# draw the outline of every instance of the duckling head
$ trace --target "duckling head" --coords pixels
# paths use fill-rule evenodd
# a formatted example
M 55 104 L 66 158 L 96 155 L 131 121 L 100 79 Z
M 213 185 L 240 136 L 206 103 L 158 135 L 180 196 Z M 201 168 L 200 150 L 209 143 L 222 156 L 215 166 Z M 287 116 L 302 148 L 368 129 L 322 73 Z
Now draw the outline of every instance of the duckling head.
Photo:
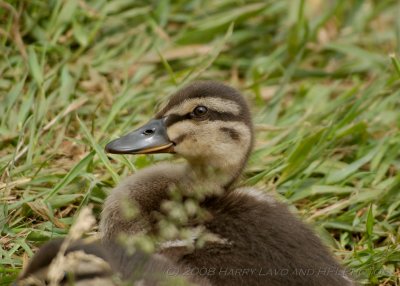
M 107 144 L 106 151 L 110 153 L 125 154 L 141 154 L 169 152 L 178 154 L 186 159 L 192 169 L 202 172 L 211 170 L 220 177 L 223 185 L 228 186 L 238 177 L 247 161 L 248 156 L 252 148 L 253 140 L 253 130 L 250 112 L 245 100 L 238 91 L 226 85 L 215 82 L 197 82 L 180 90 L 172 96 L 166 106 L 156 114 L 155 118 L 136 130 Z

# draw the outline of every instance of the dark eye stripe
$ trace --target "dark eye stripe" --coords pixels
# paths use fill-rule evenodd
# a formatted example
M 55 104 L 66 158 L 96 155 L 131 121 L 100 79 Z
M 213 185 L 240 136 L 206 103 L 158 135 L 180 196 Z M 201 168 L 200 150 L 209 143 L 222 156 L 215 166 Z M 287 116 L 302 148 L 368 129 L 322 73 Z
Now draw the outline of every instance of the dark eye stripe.
M 239 114 L 240 115 L 236 115 L 232 113 L 226 112 L 218 112 L 214 110 L 210 109 L 209 110 L 207 119 L 211 121 L 243 121 L 243 117 Z M 176 123 L 181 121 L 188 120 L 196 120 L 192 117 L 191 113 L 189 113 L 182 115 L 174 114 L 168 115 L 166 120 L 165 123 L 167 127 L 171 126 Z
M 192 118 L 191 117 L 190 113 L 184 115 L 172 114 L 168 115 L 166 119 L 165 124 L 167 127 L 171 126 L 176 123 L 184 120 L 188 120 Z

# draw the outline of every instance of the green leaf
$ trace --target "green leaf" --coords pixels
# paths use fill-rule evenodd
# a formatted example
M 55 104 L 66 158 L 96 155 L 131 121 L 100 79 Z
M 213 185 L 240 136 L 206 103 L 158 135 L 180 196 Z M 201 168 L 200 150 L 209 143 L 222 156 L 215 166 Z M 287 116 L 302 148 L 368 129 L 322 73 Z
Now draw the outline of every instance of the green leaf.
M 31 75 L 39 87 L 40 86 L 41 86 L 43 82 L 44 77 L 43 74 L 43 70 L 40 64 L 39 63 L 38 58 L 33 46 L 29 46 L 28 49 L 28 56 L 29 70 Z
M 88 140 L 90 144 L 93 149 L 105 166 L 109 171 L 115 183 L 119 183 L 119 178 L 118 174 L 114 171 L 112 166 L 105 153 L 102 147 L 96 142 L 94 138 L 89 131 L 84 123 L 77 116 L 77 119 L 85 136 Z
M 291 153 L 287 161 L 287 165 L 283 171 L 279 181 L 282 182 L 309 164 L 307 159 L 315 146 L 320 139 L 323 133 L 322 130 L 314 134 L 308 136 L 300 140 L 297 144 L 295 148 Z
M 84 196 L 81 194 L 62 194 L 51 198 L 50 200 L 49 198 L 49 202 L 52 208 L 55 209 L 62 207 L 64 207 L 77 200 L 78 198 Z
M 366 226 L 366 231 L 369 237 L 371 237 L 373 233 L 374 219 L 372 205 L 372 203 L 369 208 L 367 217 Z
M 88 45 L 89 41 L 89 34 L 87 33 L 82 25 L 76 21 L 74 21 L 73 24 L 73 34 L 81 46 L 85 47 Z
M 84 170 L 92 160 L 94 156 L 95 152 L 93 151 L 87 155 L 72 168 L 63 178 L 50 192 L 46 197 L 44 201 L 48 201 L 64 187 L 70 183 L 70 182 L 81 174 L 82 170 Z
M 378 152 L 380 146 L 378 146 L 361 158 L 348 165 L 342 169 L 335 171 L 331 172 L 328 176 L 326 180 L 327 184 L 334 184 L 344 180 L 348 177 L 355 173 L 359 168 L 371 161 Z
M 394 55 L 393 55 L 389 58 L 391 58 L 392 64 L 393 65 L 398 77 L 400 78 L 400 63 L 396 56 Z

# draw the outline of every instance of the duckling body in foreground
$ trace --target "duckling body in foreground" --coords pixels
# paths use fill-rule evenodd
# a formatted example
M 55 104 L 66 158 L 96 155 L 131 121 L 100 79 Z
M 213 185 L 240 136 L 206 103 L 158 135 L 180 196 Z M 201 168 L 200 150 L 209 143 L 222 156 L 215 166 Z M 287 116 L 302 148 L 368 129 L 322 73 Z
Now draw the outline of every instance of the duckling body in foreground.
M 191 275 L 182 275 L 184 270 L 180 267 L 171 263 L 168 259 L 160 255 L 154 255 L 150 256 L 142 252 L 138 251 L 131 255 L 128 255 L 123 247 L 118 245 L 108 245 L 106 248 L 97 241 L 91 241 L 80 239 L 71 242 L 62 255 L 62 263 L 56 260 L 60 254 L 64 239 L 53 239 L 42 246 L 31 260 L 14 285 L 23 286 L 55 285 L 98 286 L 136 285 L 149 286 L 156 286 L 168 280 L 171 286 L 173 282 L 166 274 L 167 270 L 174 266 L 175 273 L 181 283 L 195 283 L 196 285 L 209 286 L 210 284 L 205 279 Z M 61 273 L 61 277 L 57 276 Z
M 152 121 L 132 133 L 108 143 L 106 150 L 112 153 L 141 154 L 146 153 L 169 152 L 175 153 L 187 159 L 187 164 L 175 164 L 163 163 L 140 171 L 129 177 L 113 190 L 105 202 L 100 225 L 104 245 L 112 244 L 120 233 L 131 235 L 141 232 L 153 232 L 159 229 L 160 216 L 164 211 L 161 205 L 171 199 L 171 189 L 180 191 L 184 201 L 198 190 L 207 190 L 199 200 L 199 206 L 208 213 L 207 218 L 201 221 L 188 219 L 187 225 L 195 228 L 200 226 L 215 237 L 200 248 L 192 248 L 179 240 L 163 244 L 160 253 L 178 265 L 186 267 L 189 274 L 194 272 L 205 277 L 213 285 L 353 285 L 342 269 L 310 229 L 289 212 L 285 206 L 264 193 L 253 188 L 235 188 L 234 184 L 244 168 L 253 144 L 253 131 L 250 113 L 247 105 L 242 97 L 235 89 L 216 82 L 199 82 L 191 85 L 176 93 Z M 125 202 L 130 202 L 139 207 L 140 215 L 133 220 L 125 218 L 122 209 Z

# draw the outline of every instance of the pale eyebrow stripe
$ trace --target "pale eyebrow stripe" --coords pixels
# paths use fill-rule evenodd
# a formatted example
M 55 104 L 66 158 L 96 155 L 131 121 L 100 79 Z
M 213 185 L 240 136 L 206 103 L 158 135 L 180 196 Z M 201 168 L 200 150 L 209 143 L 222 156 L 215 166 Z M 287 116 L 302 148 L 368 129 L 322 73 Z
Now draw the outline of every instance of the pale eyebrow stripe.
M 222 121 L 215 121 L 206 123 L 206 132 L 211 132 L 210 135 L 212 132 L 216 132 L 220 133 L 220 128 L 230 128 L 235 130 L 238 134 L 241 140 L 235 143 L 235 145 L 239 145 L 243 148 L 248 148 L 248 145 L 251 144 L 251 129 L 246 124 L 242 122 Z M 183 139 L 192 136 L 197 133 L 198 134 L 199 129 L 197 129 L 196 124 L 193 122 L 185 120 L 186 121 L 180 121 L 174 124 L 167 128 L 167 133 L 169 138 L 173 141 L 180 139 L 182 139 L 178 137 L 185 135 Z M 175 143 L 181 143 L 180 141 Z
M 239 115 L 241 111 L 241 106 L 232 100 L 229 100 L 216 97 L 206 97 L 208 98 L 202 97 L 204 98 L 197 98 L 187 99 L 179 104 L 169 109 L 165 114 L 166 115 L 174 114 L 183 115 L 188 113 L 192 111 L 194 107 L 199 105 L 203 105 L 207 107 L 216 111 L 221 112 L 231 113 L 234 115 Z

